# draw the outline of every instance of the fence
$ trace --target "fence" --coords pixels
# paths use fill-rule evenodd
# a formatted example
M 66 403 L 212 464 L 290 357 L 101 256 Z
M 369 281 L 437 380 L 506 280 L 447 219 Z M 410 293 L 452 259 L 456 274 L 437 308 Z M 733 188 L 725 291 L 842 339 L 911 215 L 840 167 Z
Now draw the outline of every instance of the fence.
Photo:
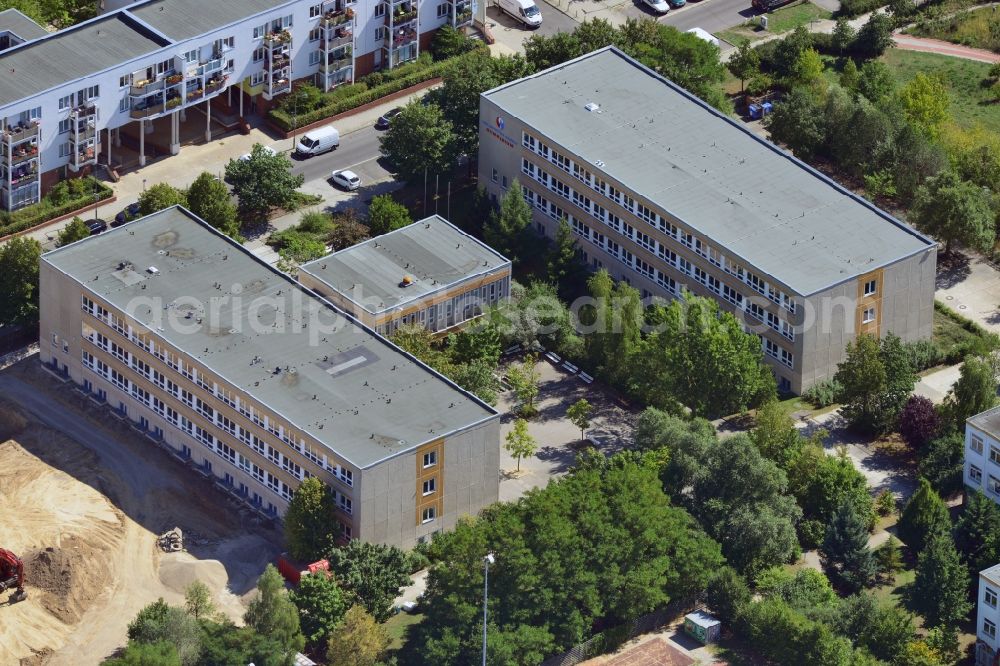
M 663 626 L 689 608 L 689 603 L 673 602 L 664 607 L 619 626 L 608 629 L 595 635 L 586 641 L 559 655 L 554 656 L 542 662 L 542 666 L 574 666 L 588 659 L 613 650 L 636 636 L 650 632 Z

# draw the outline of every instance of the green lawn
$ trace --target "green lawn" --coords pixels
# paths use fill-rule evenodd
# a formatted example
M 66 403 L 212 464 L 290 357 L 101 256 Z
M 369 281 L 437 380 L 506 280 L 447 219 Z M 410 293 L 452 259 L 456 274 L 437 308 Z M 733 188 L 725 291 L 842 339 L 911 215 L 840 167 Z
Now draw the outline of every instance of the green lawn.
M 991 131 L 1000 132 L 1000 101 L 990 87 L 981 85 L 988 75 L 991 65 L 942 55 L 891 49 L 881 59 L 889 66 L 900 85 L 907 83 L 919 72 L 939 75 L 944 79 L 949 91 L 951 115 L 957 124 L 964 127 L 972 127 L 978 124 Z
M 768 14 L 768 30 L 762 29 L 759 24 L 759 17 L 755 17 L 742 24 L 737 25 L 714 34 L 718 37 L 734 45 L 738 45 L 744 40 L 755 41 L 771 35 L 778 34 L 790 31 L 801 25 L 807 25 L 812 21 L 827 19 L 831 16 L 829 12 L 809 2 L 802 2 L 780 8 Z
M 961 12 L 936 20 L 922 20 L 905 32 L 914 35 L 939 39 L 962 45 L 996 51 L 1000 50 L 1000 41 L 991 34 L 990 22 L 996 15 L 992 6 L 969 11 Z
M 422 621 L 424 616 L 419 613 L 412 613 L 400 612 L 388 619 L 384 625 L 390 637 L 389 651 L 394 651 L 398 650 L 402 647 L 405 634 L 408 627 L 417 624 Z
M 908 585 L 912 584 L 915 579 L 915 569 L 907 569 L 896 574 L 893 583 L 881 586 L 872 590 L 876 598 L 883 602 L 894 604 L 906 608 L 906 605 L 903 592 Z M 920 621 L 918 616 L 917 621 Z

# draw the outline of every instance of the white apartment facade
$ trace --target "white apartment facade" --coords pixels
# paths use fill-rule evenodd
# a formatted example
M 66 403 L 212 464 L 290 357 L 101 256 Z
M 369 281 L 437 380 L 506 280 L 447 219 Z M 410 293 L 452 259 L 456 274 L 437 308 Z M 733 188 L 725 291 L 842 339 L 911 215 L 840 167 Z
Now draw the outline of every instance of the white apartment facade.
M 997 629 L 1000 624 L 1000 606 L 997 601 L 1000 597 L 1000 563 L 981 572 L 979 576 L 979 586 L 977 598 L 976 643 L 976 666 L 995 666 L 1000 646 L 997 636 Z
M 137 131 L 139 166 L 146 164 L 146 139 L 157 119 L 167 119 L 170 154 L 180 151 L 180 124 L 192 109 L 205 116 L 206 140 L 210 139 L 212 106 L 224 104 L 241 118 L 249 108 L 264 109 L 278 97 L 290 91 L 294 80 L 311 80 L 326 91 L 377 69 L 394 67 L 415 59 L 429 44 L 434 32 L 448 22 L 460 28 L 471 23 L 472 0 L 324 0 L 142 0 L 107 8 L 105 14 L 75 26 L 18 43 L 0 52 L 0 148 L 0 207 L 11 211 L 38 201 L 43 192 L 60 179 L 89 171 L 99 162 L 109 164 L 126 125 Z M 4 16 L 0 13 L 0 33 L 4 32 Z

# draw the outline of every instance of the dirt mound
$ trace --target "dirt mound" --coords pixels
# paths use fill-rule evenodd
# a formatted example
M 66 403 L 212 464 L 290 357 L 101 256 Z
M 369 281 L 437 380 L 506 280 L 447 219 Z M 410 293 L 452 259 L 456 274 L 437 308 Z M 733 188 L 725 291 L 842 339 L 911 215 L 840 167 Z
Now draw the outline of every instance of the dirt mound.
M 50 547 L 30 552 L 23 557 L 26 580 L 30 586 L 41 590 L 42 604 L 62 622 L 72 624 L 78 621 L 90 603 L 104 587 L 100 584 L 101 575 L 95 575 L 94 567 L 108 569 L 99 565 L 99 554 L 78 539 L 71 537 L 64 540 L 61 548 Z M 97 582 L 97 589 L 91 588 Z

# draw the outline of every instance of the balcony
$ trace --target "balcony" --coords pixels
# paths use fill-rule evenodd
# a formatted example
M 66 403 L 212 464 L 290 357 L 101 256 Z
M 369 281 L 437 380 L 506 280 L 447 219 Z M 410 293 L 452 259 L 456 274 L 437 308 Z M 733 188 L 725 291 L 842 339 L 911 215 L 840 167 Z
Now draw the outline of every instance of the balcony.
M 74 144 L 81 144 L 95 138 L 96 134 L 96 129 L 92 123 L 88 122 L 82 122 L 83 127 L 78 127 L 75 131 L 70 134 L 70 141 Z
M 94 145 L 84 147 L 79 150 L 74 152 L 73 161 L 68 165 L 73 172 L 77 171 L 84 166 L 96 163 L 96 150 Z
M 37 159 L 38 155 L 38 147 L 37 143 L 33 143 L 29 144 L 22 144 L 12 149 L 9 165 L 13 166 L 30 160 Z
M 282 30 L 277 32 L 273 32 L 265 36 L 263 40 L 265 45 L 268 46 L 286 45 L 290 46 L 292 39 L 291 33 L 287 30 Z
M 87 102 L 87 103 L 80 105 L 73 109 L 73 115 L 78 118 L 82 118 L 90 116 L 97 116 L 97 106 L 92 102 Z
M 387 13 L 386 15 L 385 24 L 397 27 L 405 26 L 407 24 L 416 21 L 418 14 L 416 9 L 412 9 L 408 11 L 399 11 L 398 9 L 391 14 Z
M 328 58 L 323 64 L 323 71 L 327 73 L 333 73 L 345 68 L 352 66 L 352 59 L 349 54 L 345 56 L 337 58 Z
M 193 66 L 188 69 L 188 77 L 198 76 L 202 76 L 214 73 L 222 70 L 225 64 L 225 60 L 221 56 L 221 54 L 218 54 L 211 59 Z
M 138 104 L 130 110 L 130 117 L 134 119 L 145 119 L 154 117 L 164 112 L 164 105 L 162 101 L 150 104 Z
M 13 145 L 30 139 L 37 138 L 39 134 L 39 123 L 37 121 L 29 123 L 24 123 L 16 125 L 10 125 L 4 130 L 2 135 L 4 143 Z
M 263 97 L 269 101 L 278 95 L 285 94 L 291 91 L 291 80 L 287 77 L 270 79 L 264 83 Z
M 267 69 L 272 71 L 287 68 L 290 63 L 290 59 L 287 54 L 279 53 L 272 56 L 270 54 L 267 59 Z
M 159 79 L 157 80 L 141 80 L 136 83 L 133 83 L 130 87 L 130 96 L 135 97 L 142 97 L 162 90 L 165 86 L 165 79 Z
M 39 174 L 37 167 L 31 169 L 13 174 L 10 183 L 11 190 L 13 190 L 28 186 L 32 184 L 37 183 Z
M 352 8 L 347 8 L 341 11 L 328 11 L 323 17 L 322 21 L 323 25 L 329 27 L 341 25 L 352 21 L 354 17 L 354 12 Z
M 471 4 L 467 1 L 453 3 L 452 9 L 452 25 L 457 28 L 471 23 L 473 18 L 473 13 L 471 8 Z
M 341 26 L 328 28 L 323 31 L 321 45 L 323 49 L 328 51 L 341 46 L 353 43 L 353 28 L 350 26 Z
M 405 47 L 418 40 L 418 31 L 414 28 L 404 28 L 395 30 L 384 38 L 384 44 L 385 48 L 398 49 Z

